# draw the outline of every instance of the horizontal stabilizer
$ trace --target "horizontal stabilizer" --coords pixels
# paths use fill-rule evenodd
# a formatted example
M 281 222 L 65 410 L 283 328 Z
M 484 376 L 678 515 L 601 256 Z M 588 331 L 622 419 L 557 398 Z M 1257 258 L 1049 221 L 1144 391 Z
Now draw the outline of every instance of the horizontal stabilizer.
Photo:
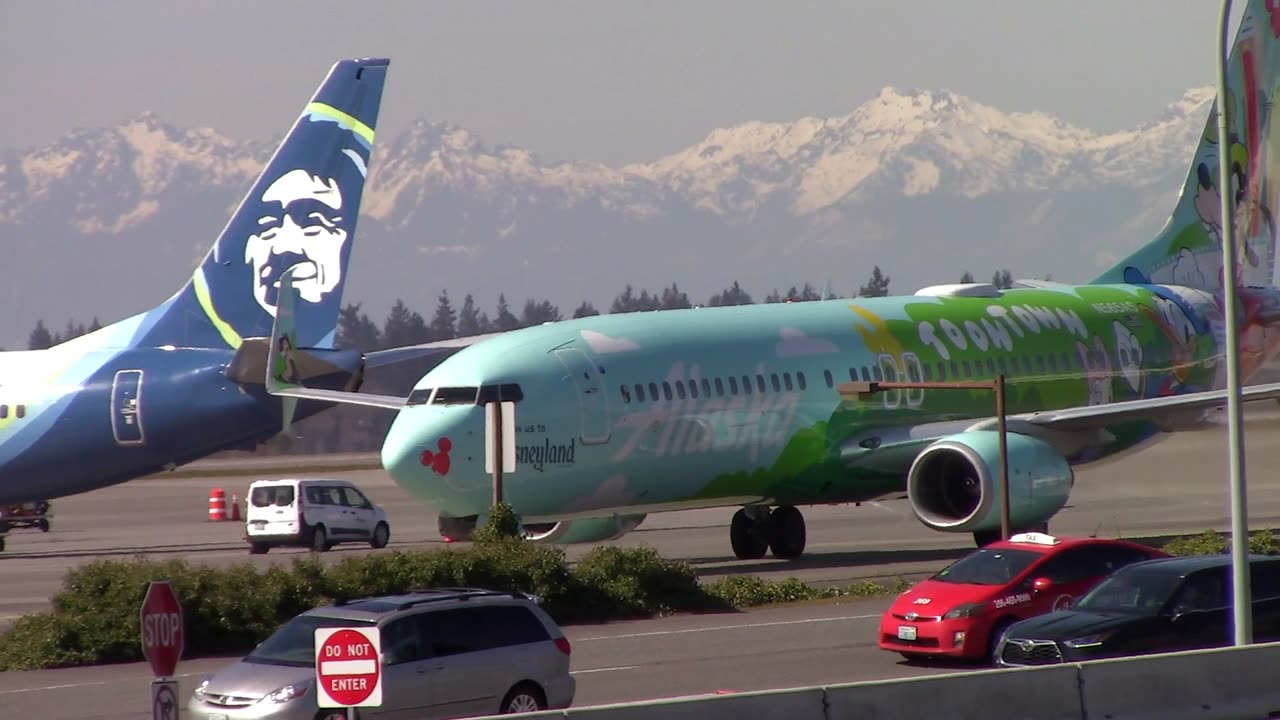
M 499 332 L 409 346 L 365 353 L 365 368 L 373 368 L 428 357 L 450 355 L 464 348 L 490 338 L 496 337 L 504 333 Z

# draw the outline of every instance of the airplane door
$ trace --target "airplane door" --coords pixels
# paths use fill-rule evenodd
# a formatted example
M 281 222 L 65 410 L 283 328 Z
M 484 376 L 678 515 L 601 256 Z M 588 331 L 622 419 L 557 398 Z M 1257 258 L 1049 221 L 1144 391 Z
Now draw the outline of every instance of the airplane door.
M 565 366 L 576 387 L 582 423 L 581 438 L 583 444 L 596 444 L 608 442 L 611 434 L 609 413 L 603 385 L 596 365 L 581 350 L 574 348 L 565 348 L 554 352 L 559 361 Z
M 142 370 L 120 370 L 114 376 L 111 396 L 112 416 L 112 427 L 116 444 L 124 446 L 145 444 L 145 438 L 142 421 L 141 395 L 143 374 Z

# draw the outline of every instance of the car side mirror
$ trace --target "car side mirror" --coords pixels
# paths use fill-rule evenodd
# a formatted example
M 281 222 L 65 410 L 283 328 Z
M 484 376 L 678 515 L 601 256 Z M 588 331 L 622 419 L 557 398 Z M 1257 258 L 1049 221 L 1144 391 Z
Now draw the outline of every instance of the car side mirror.
M 1050 589 L 1053 585 L 1052 581 L 1046 577 L 1039 577 L 1034 580 L 1032 587 L 1035 592 L 1044 592 Z

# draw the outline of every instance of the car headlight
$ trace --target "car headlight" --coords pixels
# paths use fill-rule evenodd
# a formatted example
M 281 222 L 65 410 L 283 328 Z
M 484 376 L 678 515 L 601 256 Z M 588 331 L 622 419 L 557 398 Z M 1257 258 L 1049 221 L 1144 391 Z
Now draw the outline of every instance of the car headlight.
M 291 701 L 306 694 L 309 683 L 297 683 L 282 687 L 266 695 L 261 702 L 280 704 Z
M 1065 646 L 1075 649 L 1099 646 L 1107 639 L 1110 633 L 1099 633 L 1071 639 L 1063 642 Z
M 975 617 L 984 613 L 988 608 L 988 603 L 984 602 L 973 602 L 962 604 L 952 609 L 943 615 L 943 620 L 950 620 Z

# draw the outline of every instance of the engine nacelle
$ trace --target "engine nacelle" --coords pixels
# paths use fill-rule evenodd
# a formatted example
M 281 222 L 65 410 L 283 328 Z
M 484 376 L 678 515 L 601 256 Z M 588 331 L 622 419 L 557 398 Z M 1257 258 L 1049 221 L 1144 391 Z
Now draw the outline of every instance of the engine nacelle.
M 601 542 L 617 539 L 638 527 L 645 518 L 646 514 L 640 514 L 578 519 L 553 523 L 523 526 L 526 539 L 535 542 L 553 544 L 567 544 Z
M 932 529 L 949 532 L 969 532 L 997 530 L 1001 527 L 1001 466 L 998 431 L 967 431 L 943 438 L 931 444 L 918 455 L 908 472 L 907 491 L 912 509 L 923 524 Z M 1009 432 L 1007 444 L 1011 528 L 1016 529 L 1034 527 L 1046 522 L 1065 506 L 1074 482 L 1074 474 L 1069 464 L 1053 446 L 1037 438 Z
M 555 544 L 566 544 L 600 542 L 616 539 L 637 528 L 645 518 L 646 514 L 636 514 L 580 519 L 551 523 L 522 525 L 524 537 L 532 542 Z M 477 526 L 482 521 L 476 516 L 453 518 L 439 516 L 438 525 L 441 536 L 452 541 L 472 541 Z

